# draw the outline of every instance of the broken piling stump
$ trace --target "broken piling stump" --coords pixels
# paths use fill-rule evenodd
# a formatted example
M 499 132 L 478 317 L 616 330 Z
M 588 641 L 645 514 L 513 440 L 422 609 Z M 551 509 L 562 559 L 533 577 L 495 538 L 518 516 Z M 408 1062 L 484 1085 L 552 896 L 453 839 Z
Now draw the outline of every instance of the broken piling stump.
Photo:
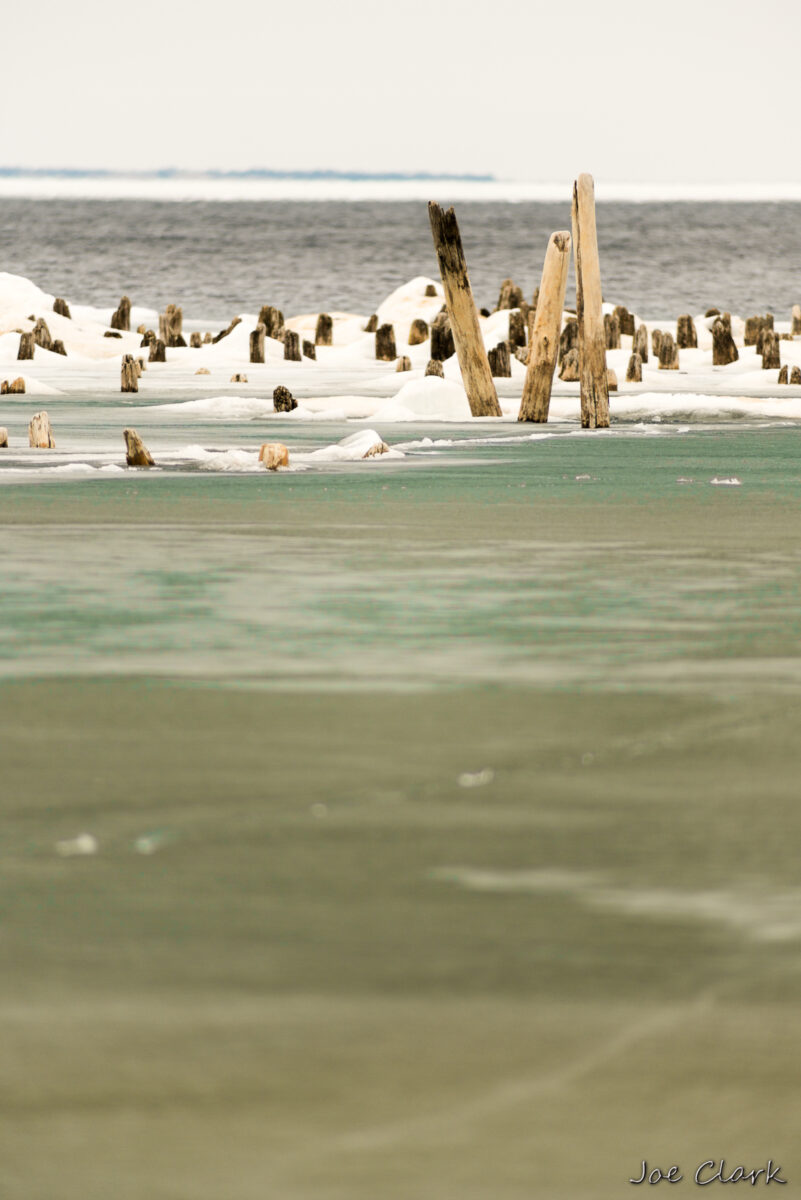
M 642 382 L 642 359 L 640 354 L 635 351 L 631 356 L 627 365 L 626 378 L 626 382 L 638 383 Z
M 382 361 L 394 361 L 397 356 L 394 328 L 393 324 L 385 323 L 378 328 L 375 335 L 375 358 Z
M 771 328 L 764 332 L 762 348 L 762 369 L 781 369 L 780 346 L 779 339 Z
M 660 341 L 659 358 L 659 369 L 664 370 L 679 370 L 679 350 L 670 332 L 664 332 Z
M 559 370 L 559 377 L 562 382 L 579 382 L 580 378 L 579 361 L 579 354 L 577 346 L 569 349 L 562 360 Z
M 67 356 L 67 352 L 63 340 L 57 339 L 53 341 L 51 348 L 51 352 L 63 356 Z
M 636 328 L 633 339 L 632 348 L 633 353 L 638 354 L 643 364 L 648 362 L 648 333 L 647 328 L 643 323 Z
M 504 279 L 501 285 L 498 302 L 496 307 L 496 311 L 508 309 L 515 309 L 520 307 L 524 300 L 522 289 L 516 285 L 512 279 Z
M 618 381 L 616 373 L 613 368 L 607 368 L 607 383 L 609 392 L 618 391 Z
M 617 319 L 621 335 L 634 336 L 635 332 L 635 319 L 633 314 L 629 312 L 626 306 L 621 305 L 617 305 L 614 310 L 613 314 Z
M 788 369 L 788 365 L 785 364 L 780 367 L 777 383 L 780 384 L 785 385 L 789 383 Z
M 789 383 L 792 385 L 801 385 L 801 367 L 797 366 L 793 366 L 790 373 Z
M 401 356 L 398 360 L 396 372 L 405 372 L 413 370 L 411 360 L 408 356 Z
M 583 428 L 605 428 L 609 426 L 609 405 L 605 337 L 602 307 L 602 295 L 595 213 L 594 182 L 590 174 L 581 174 L 574 184 L 572 213 L 573 219 L 573 243 L 576 268 L 576 286 L 581 404 L 581 420 Z
M 692 316 L 688 314 L 683 314 L 678 317 L 677 324 L 676 344 L 680 349 L 691 348 L 697 348 L 698 343 L 697 338 L 697 333 Z
M 569 350 L 574 349 L 578 350 L 578 323 L 576 317 L 569 317 L 565 322 L 561 332 L 559 343 L 559 353 L 558 362 L 560 367 Z
M 378 328 L 378 318 L 377 314 L 372 314 L 364 327 L 363 332 L 370 333 L 375 333 Z
M 283 341 L 285 325 L 283 312 L 279 309 L 270 305 L 264 305 L 260 310 L 257 323 L 265 326 L 267 336 L 276 340 Z
M 231 383 L 242 383 L 247 384 L 248 380 L 247 376 L 243 373 L 235 373 L 230 380 Z
M 33 335 L 36 345 L 47 350 L 51 350 L 52 346 L 52 337 L 46 322 L 43 318 L 39 318 L 36 322 L 33 331 Z
M 459 230 L 453 207 L 444 212 L 436 202 L 429 202 L 429 215 L 433 238 L 446 298 L 447 309 L 464 386 L 473 416 L 502 416 L 501 410 L 494 385 L 471 288 Z
M 302 357 L 316 361 L 316 347 L 315 343 L 305 338 L 302 343 Z
M 421 344 L 428 340 L 429 334 L 429 328 L 427 322 L 420 318 L 416 318 L 411 323 L 408 340 L 410 346 Z
M 160 339 L 155 339 L 150 342 L 149 354 L 148 358 L 149 362 L 166 362 L 166 349 L 164 341 Z
M 274 390 L 273 395 L 274 412 L 290 412 L 297 408 L 297 403 L 289 389 L 282 385 L 278 385 Z
M 4 380 L 0 386 L 0 394 L 26 394 L 26 388 L 24 378 L 20 376 L 12 381 Z
M 801 335 L 801 306 L 797 304 L 792 306 L 791 323 L 791 335 L 796 336 Z
M 659 328 L 652 330 L 651 337 L 651 344 L 654 357 L 658 360 L 660 351 L 661 344 L 664 334 Z
M 211 339 L 211 344 L 217 344 L 231 333 L 241 322 L 241 317 L 237 316 L 232 319 L 232 320 L 228 327 L 221 331 Z M 260 318 L 258 323 L 264 323 L 261 318 L 261 313 Z
M 324 346 L 333 346 L 333 319 L 328 313 L 320 313 L 317 320 L 314 339 L 315 345 Z
M 31 448 L 55 448 L 55 442 L 50 423 L 49 416 L 45 410 L 34 414 L 30 422 L 28 430 L 29 438 L 29 444 Z
M 606 350 L 615 349 L 621 348 L 620 335 L 620 327 L 616 316 L 607 313 L 603 316 L 605 339 L 605 346 Z
M 509 334 L 508 339 L 512 352 L 526 345 L 527 337 L 527 324 L 524 314 L 523 309 L 519 308 L 510 311 L 509 316 Z
M 284 357 L 285 361 L 295 361 L 300 362 L 302 358 L 300 340 L 300 335 L 296 332 L 285 328 L 284 333 Z
M 265 361 L 265 346 L 266 326 L 262 324 L 258 324 L 255 330 L 250 333 L 249 342 L 249 362 L 262 365 Z
M 510 346 L 508 340 L 498 344 L 488 352 L 488 360 L 492 376 L 495 378 L 511 378 L 511 363 Z
M 551 235 L 545 257 L 537 304 L 532 325 L 527 370 L 518 417 L 519 421 L 546 422 L 548 418 L 554 372 L 561 343 L 560 332 L 570 257 L 571 237 L 568 231 L 558 231 Z
M 425 370 L 425 376 L 436 376 L 444 379 L 444 372 L 442 360 L 431 358 L 428 363 Z
M 130 322 L 131 302 L 127 295 L 121 297 L 118 308 L 112 313 L 110 321 L 110 328 L 115 330 L 130 331 Z
M 431 283 L 428 283 L 425 288 L 424 295 L 427 298 L 434 298 L 437 296 L 437 292 L 435 284 Z
M 129 467 L 150 467 L 155 465 L 153 458 L 135 429 L 129 428 L 123 431 L 126 448 L 126 462 Z
M 19 360 L 31 360 L 34 358 L 35 346 L 34 333 L 30 331 L 21 333 L 17 358 Z
M 198 349 L 202 347 L 203 343 L 202 336 L 199 331 L 195 331 L 190 334 L 190 348 Z
M 728 365 L 738 360 L 739 354 L 731 333 L 730 325 L 720 315 L 714 322 L 711 330 L 713 341 L 713 365 L 720 366 Z
M 445 361 L 455 353 L 455 346 L 450 321 L 446 313 L 439 313 L 430 326 L 431 346 L 430 350 L 431 358 L 441 361 Z
M 136 361 L 132 355 L 123 355 L 121 363 L 121 392 L 126 393 L 134 393 L 138 392 L 138 374 Z
M 289 453 L 287 447 L 281 443 L 265 443 L 261 445 L 259 455 L 259 463 L 263 465 L 266 469 L 276 471 L 281 467 L 289 466 Z
M 54 299 L 53 311 L 57 314 L 71 320 L 71 313 L 68 304 L 65 299 L 58 297 Z

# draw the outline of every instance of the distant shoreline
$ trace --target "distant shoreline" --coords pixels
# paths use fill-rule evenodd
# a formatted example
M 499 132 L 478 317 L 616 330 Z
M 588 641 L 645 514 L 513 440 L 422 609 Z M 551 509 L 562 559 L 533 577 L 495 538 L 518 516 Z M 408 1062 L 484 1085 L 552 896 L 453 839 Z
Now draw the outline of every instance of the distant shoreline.
M 570 203 L 573 180 L 539 181 L 504 180 L 488 175 L 470 175 L 411 173 L 376 174 L 325 170 L 290 172 L 264 170 L 189 172 L 170 168 L 154 172 L 121 172 L 102 170 L 0 167 L 0 199 L 79 199 L 184 202 L 288 201 L 309 202 L 419 202 L 434 199 L 449 203 Z M 674 182 L 666 183 L 613 181 L 596 179 L 597 202 L 649 204 L 660 203 L 801 203 L 801 182 L 750 183 L 746 182 L 710 183 Z

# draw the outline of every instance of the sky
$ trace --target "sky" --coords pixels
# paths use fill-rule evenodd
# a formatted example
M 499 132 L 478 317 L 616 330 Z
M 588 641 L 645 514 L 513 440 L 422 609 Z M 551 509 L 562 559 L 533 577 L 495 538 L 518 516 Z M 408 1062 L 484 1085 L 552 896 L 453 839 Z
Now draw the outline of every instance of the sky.
M 584 170 L 611 181 L 801 181 L 801 157 L 794 146 L 798 111 L 793 51 L 801 31 L 801 7 L 793 0 L 674 0 L 576 0 L 572 3 L 522 0 L 516 5 L 457 0 L 304 0 L 303 5 L 269 0 L 139 0 L 131 6 L 100 0 L 38 0 L 35 6 L 7 5 L 2 20 L 4 102 L 0 116 L 0 165 L 31 167 L 242 169 L 254 168 L 490 173 L 504 179 L 559 181 Z

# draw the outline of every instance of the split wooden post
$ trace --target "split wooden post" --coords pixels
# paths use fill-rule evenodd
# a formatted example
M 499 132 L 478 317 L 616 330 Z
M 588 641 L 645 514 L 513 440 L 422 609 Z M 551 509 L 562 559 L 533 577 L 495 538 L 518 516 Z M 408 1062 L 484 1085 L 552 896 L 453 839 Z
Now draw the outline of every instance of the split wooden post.
M 287 329 L 284 332 L 284 360 L 302 362 L 300 335 L 294 331 Z
M 697 333 L 692 316 L 689 314 L 681 314 L 677 320 L 677 328 L 676 343 L 679 349 L 692 348 L 697 348 Z
M 730 326 L 721 316 L 714 321 L 711 331 L 713 340 L 713 365 L 724 366 L 739 360 L 739 354 L 732 336 Z
M 648 334 L 646 325 L 642 324 L 637 327 L 633 336 L 632 351 L 634 353 L 639 354 L 642 363 L 647 363 L 649 359 L 648 350 Z
M 507 340 L 498 344 L 488 352 L 488 360 L 493 378 L 511 378 L 511 364 L 510 345 Z
M 67 301 L 60 297 L 54 298 L 53 310 L 55 313 L 69 319 L 71 317 L 71 313 Z
M 21 332 L 17 360 L 33 360 L 35 351 L 35 341 L 33 331 Z
M 502 416 L 491 372 L 468 275 L 459 229 L 453 208 L 444 211 L 436 202 L 429 202 L 429 215 L 433 238 L 445 293 L 447 309 L 464 386 L 473 416 Z
M 583 428 L 605 428 L 609 426 L 609 400 L 606 359 L 606 341 L 603 318 L 601 282 L 595 214 L 594 182 L 591 175 L 582 173 L 574 184 L 572 213 L 573 219 L 573 241 L 576 270 L 576 281 L 581 409 L 581 422 Z
M 110 321 L 110 328 L 114 330 L 130 331 L 130 323 L 131 303 L 128 295 L 123 295 L 117 308 L 112 314 Z
M 384 361 L 393 361 L 397 358 L 397 354 L 394 329 L 393 325 L 389 323 L 385 323 L 380 326 L 376 332 L 375 337 L 375 356 L 377 360 Z
M 571 237 L 568 231 L 559 231 L 551 234 L 545 258 L 532 330 L 528 365 L 518 417 L 518 421 L 547 422 L 554 374 L 559 348 L 562 317 L 570 258 Z

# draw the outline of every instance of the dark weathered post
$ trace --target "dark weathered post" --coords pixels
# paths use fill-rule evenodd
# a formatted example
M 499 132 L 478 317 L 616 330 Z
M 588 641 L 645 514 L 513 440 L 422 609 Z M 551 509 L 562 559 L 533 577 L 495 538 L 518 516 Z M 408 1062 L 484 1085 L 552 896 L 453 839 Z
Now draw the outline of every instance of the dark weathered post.
M 130 320 L 131 304 L 130 300 L 127 296 L 123 296 L 117 308 L 112 314 L 110 321 L 110 328 L 115 330 L 130 331 Z
M 688 348 L 697 348 L 697 333 L 692 316 L 688 314 L 678 316 L 677 325 L 676 345 L 681 349 Z
M 149 351 L 148 361 L 153 362 L 166 362 L 166 349 L 164 341 L 160 339 L 151 341 Z
M 273 397 L 274 411 L 281 412 L 290 412 L 297 408 L 297 403 L 288 388 L 282 385 L 278 385 L 274 390 Z
M 796 336 L 801 335 L 801 307 L 797 304 L 792 306 L 791 323 L 791 332 L 792 336 Z
M 382 361 L 393 361 L 397 358 L 397 354 L 394 329 L 393 325 L 389 323 L 385 323 L 378 328 L 375 335 L 375 358 Z
M 284 331 L 284 359 L 288 361 L 302 361 L 300 341 L 300 334 L 287 328 Z
M 621 335 L 634 336 L 635 332 L 635 319 L 633 314 L 629 312 L 626 306 L 620 305 L 615 307 L 613 315 L 617 318 Z
M 635 351 L 631 356 L 627 365 L 626 378 L 626 382 L 632 382 L 637 383 L 642 382 L 642 359 L 639 353 Z
M 515 285 L 513 280 L 508 278 L 502 281 L 496 311 L 510 309 L 515 309 L 520 307 L 524 299 L 522 289 Z
M 679 351 L 670 332 L 667 332 L 662 335 L 659 352 L 659 369 L 666 370 L 679 370 Z
M 526 345 L 526 321 L 524 317 L 524 313 L 522 309 L 516 309 L 509 312 L 509 332 L 508 341 L 513 351 Z
M 579 355 L 577 346 L 569 349 L 562 360 L 559 370 L 559 379 L 564 382 L 580 382 Z
M 609 405 L 605 337 L 602 307 L 602 296 L 595 213 L 594 183 L 591 175 L 582 173 L 574 184 L 573 199 L 573 240 L 576 269 L 576 282 L 581 408 L 581 420 L 583 428 L 605 428 L 609 426 Z
M 510 347 L 508 342 L 505 341 L 498 344 L 488 352 L 488 360 L 491 372 L 493 377 L 506 378 L 511 378 L 511 366 Z
M 416 318 L 411 323 L 408 340 L 408 346 L 416 345 L 424 343 L 429 338 L 429 328 L 427 322 L 420 318 Z
M 71 318 L 71 313 L 68 304 L 65 299 L 59 297 L 54 299 L 53 311 L 57 314 L 69 319 Z
M 308 339 L 303 339 L 302 344 L 302 357 L 317 361 L 316 360 L 316 347 L 315 343 Z
M 632 351 L 640 356 L 642 363 L 648 363 L 648 334 L 646 325 L 642 324 L 637 327 L 633 338 Z
M 255 330 L 250 333 L 249 342 L 249 362 L 257 364 L 264 363 L 265 359 L 265 343 L 266 327 L 262 324 L 258 324 Z
M 438 204 L 429 202 L 429 214 L 432 232 L 446 298 L 447 309 L 464 386 L 473 416 L 502 416 L 492 376 L 471 288 L 459 230 L 453 207 L 444 212 Z
M 725 366 L 738 360 L 739 354 L 731 333 L 730 325 L 722 317 L 718 317 L 714 322 L 711 330 L 713 339 L 713 365 Z
M 450 322 L 447 313 L 439 313 L 430 326 L 431 346 L 431 358 L 441 361 L 445 361 L 455 353 L 455 345 Z
M 33 360 L 35 351 L 35 341 L 33 331 L 21 333 L 17 358 L 19 360 Z
M 763 340 L 762 351 L 762 369 L 777 369 L 781 367 L 780 350 L 780 345 L 778 337 L 773 330 L 770 329 L 765 331 Z
M 284 334 L 284 316 L 282 311 L 270 305 L 263 305 L 260 311 L 257 324 L 264 324 L 266 329 L 267 336 L 276 340 L 283 340 Z
M 560 332 L 570 257 L 571 237 L 567 231 L 558 231 L 551 235 L 545 257 L 538 299 L 532 329 L 527 371 L 518 418 L 519 421 L 547 422 L 548 418 L 553 379 L 560 343 Z
M 431 358 L 426 367 L 425 376 L 436 376 L 444 379 L 444 369 L 441 360 Z
M 333 343 L 333 319 L 328 313 L 320 313 L 317 320 L 315 332 L 315 345 L 324 346 L 331 346 Z

